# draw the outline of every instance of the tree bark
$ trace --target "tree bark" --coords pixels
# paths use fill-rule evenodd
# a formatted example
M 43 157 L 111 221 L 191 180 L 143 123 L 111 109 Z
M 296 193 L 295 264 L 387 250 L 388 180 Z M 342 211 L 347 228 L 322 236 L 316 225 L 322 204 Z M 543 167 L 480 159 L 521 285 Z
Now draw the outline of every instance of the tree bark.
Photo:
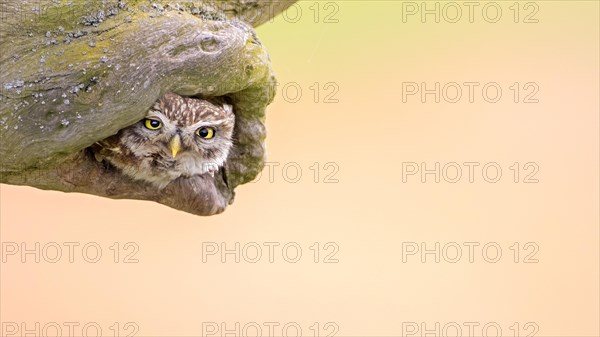
M 268 55 L 251 26 L 261 24 L 294 2 L 238 1 L 199 2 L 195 1 L 80 1 L 11 1 L 0 3 L 0 86 L 0 182 L 68 192 L 79 192 L 114 198 L 150 200 L 197 215 L 210 215 L 222 212 L 233 200 L 235 187 L 253 179 L 264 167 L 265 108 L 273 99 L 275 82 Z M 186 96 L 227 96 L 233 103 L 236 115 L 235 146 L 225 166 L 215 177 L 201 176 L 179 179 L 160 191 L 147 184 L 129 179 L 110 166 L 95 161 L 88 151 L 89 146 L 140 120 L 155 101 L 167 91 Z

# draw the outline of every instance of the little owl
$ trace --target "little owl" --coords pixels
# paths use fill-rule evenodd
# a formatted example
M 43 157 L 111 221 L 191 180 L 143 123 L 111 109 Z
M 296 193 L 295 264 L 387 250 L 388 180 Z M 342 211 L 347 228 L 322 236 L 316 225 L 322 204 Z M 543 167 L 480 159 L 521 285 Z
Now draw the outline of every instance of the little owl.
M 140 122 L 120 130 L 117 134 L 94 144 L 92 150 L 99 161 L 105 160 L 131 178 L 150 183 L 161 190 L 178 177 L 188 177 L 207 173 L 213 175 L 224 163 L 232 146 L 232 137 L 235 117 L 231 105 L 221 102 L 183 97 L 169 92 L 159 99 Z

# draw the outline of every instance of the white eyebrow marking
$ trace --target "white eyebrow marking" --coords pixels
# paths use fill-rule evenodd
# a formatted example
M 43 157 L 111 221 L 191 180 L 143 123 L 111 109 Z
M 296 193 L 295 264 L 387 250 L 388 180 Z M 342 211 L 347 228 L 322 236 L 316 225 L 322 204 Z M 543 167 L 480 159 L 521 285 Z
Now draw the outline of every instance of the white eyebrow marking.
M 153 110 L 149 110 L 147 114 L 147 116 L 157 116 L 164 115 L 161 112 Z
M 195 129 L 204 126 L 219 126 L 225 123 L 227 121 L 223 120 L 218 120 L 220 121 L 200 121 L 189 126 L 189 127 Z

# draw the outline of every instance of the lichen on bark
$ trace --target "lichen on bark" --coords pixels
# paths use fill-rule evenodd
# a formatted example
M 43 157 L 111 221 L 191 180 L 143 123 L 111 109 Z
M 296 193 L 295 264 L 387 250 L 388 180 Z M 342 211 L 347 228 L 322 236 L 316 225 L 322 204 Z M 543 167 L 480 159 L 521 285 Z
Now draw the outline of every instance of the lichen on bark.
M 290 5 L 293 1 L 275 3 L 259 1 L 244 2 L 224 1 L 210 3 L 195 1 L 8 1 L 0 4 L 0 159 L 0 182 L 68 192 L 80 192 L 115 198 L 151 200 L 198 215 L 210 215 L 222 212 L 233 199 L 235 186 L 252 180 L 264 166 L 265 108 L 273 99 L 275 82 L 268 55 L 249 23 L 259 24 Z M 141 119 L 149 107 L 166 91 L 185 96 L 227 96 L 233 103 L 236 115 L 235 146 L 223 170 L 214 178 L 205 176 L 179 179 L 162 191 L 125 177 L 113 168 L 94 161 L 87 148 L 94 143 Z

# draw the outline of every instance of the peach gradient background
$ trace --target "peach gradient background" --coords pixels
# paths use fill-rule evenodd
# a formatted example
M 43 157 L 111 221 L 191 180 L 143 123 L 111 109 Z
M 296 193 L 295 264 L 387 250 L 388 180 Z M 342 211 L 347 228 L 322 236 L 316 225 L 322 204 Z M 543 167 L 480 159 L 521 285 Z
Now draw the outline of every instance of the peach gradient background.
M 599 336 L 599 327 L 599 6 L 597 1 L 539 1 L 538 23 L 513 23 L 512 2 L 499 2 L 504 14 L 497 24 L 486 23 L 478 13 L 473 24 L 465 17 L 457 24 L 425 22 L 414 16 L 403 24 L 401 1 L 339 1 L 335 24 L 322 22 L 334 8 L 321 1 L 319 22 L 314 23 L 314 1 L 301 2 L 302 16 L 293 24 L 293 10 L 256 30 L 269 50 L 281 87 L 267 115 L 269 161 L 281 163 L 270 183 L 266 169 L 258 182 L 239 187 L 235 203 L 222 215 L 203 219 L 148 202 L 111 200 L 87 195 L 42 191 L 26 187 L 1 185 L 1 239 L 3 243 L 97 242 L 104 252 L 99 263 L 86 263 L 77 249 L 74 262 L 69 264 L 66 247 L 59 263 L 20 261 L 18 256 L 9 256 L 1 266 L 1 321 L 34 324 L 77 322 L 82 325 L 97 321 L 106 336 L 112 336 L 111 324 L 133 322 L 140 328 L 136 336 L 201 336 L 203 322 L 227 323 L 228 328 L 253 322 L 263 325 L 262 336 L 269 335 L 264 322 L 278 322 L 277 335 L 288 321 L 299 323 L 305 336 L 314 336 L 310 326 L 319 321 L 321 337 L 327 335 L 324 325 L 333 321 L 339 328 L 336 336 L 397 336 L 403 333 L 402 322 L 426 323 L 428 328 L 454 321 L 463 327 L 462 336 L 469 336 L 464 322 L 478 322 L 477 336 L 485 323 L 497 322 L 506 336 L 515 335 L 510 327 L 519 321 L 521 337 L 527 335 L 524 325 L 533 321 L 539 328 L 536 336 Z M 415 95 L 402 104 L 402 82 L 447 82 L 499 82 L 504 94 L 497 104 L 486 103 L 478 93 L 470 104 L 465 95 L 459 103 L 434 103 L 431 94 L 425 104 Z M 486 183 L 479 172 L 471 184 L 465 176 L 457 183 L 421 181 L 416 175 L 402 183 L 402 162 L 468 162 L 498 162 L 504 173 L 497 184 Z M 474 262 L 469 264 L 466 247 L 459 263 L 420 261 L 419 254 L 402 261 L 402 242 L 448 243 L 479 242 Z M 259 263 L 220 261 L 218 254 L 203 261 L 202 242 L 250 243 L 279 242 L 273 263 L 269 263 L 265 246 Z M 514 83 L 537 82 L 539 104 L 513 103 L 510 87 Z M 537 184 L 513 183 L 512 163 L 538 163 Z M 114 263 L 110 246 L 117 241 L 122 247 L 130 241 L 139 247 L 136 264 Z M 322 90 L 317 104 L 309 86 L 335 82 L 339 103 L 323 103 L 324 96 L 332 90 Z M 280 249 L 287 241 L 300 244 L 303 254 L 298 264 L 284 261 Z M 503 254 L 498 264 L 484 261 L 480 247 L 489 242 L 499 243 Z M 289 161 L 299 164 L 303 175 L 297 183 L 286 182 L 280 168 Z M 294 104 L 281 93 L 284 84 L 293 82 L 302 87 L 302 97 Z M 337 263 L 323 264 L 326 242 L 337 244 Z M 526 242 L 536 243 L 538 263 L 524 264 Z M 337 164 L 336 183 L 324 183 L 328 161 Z M 513 261 L 512 243 L 521 243 L 520 264 Z M 313 262 L 313 242 L 321 243 L 320 263 Z M 317 183 L 310 167 L 317 161 L 321 168 Z M 521 5 L 521 21 L 527 12 Z

